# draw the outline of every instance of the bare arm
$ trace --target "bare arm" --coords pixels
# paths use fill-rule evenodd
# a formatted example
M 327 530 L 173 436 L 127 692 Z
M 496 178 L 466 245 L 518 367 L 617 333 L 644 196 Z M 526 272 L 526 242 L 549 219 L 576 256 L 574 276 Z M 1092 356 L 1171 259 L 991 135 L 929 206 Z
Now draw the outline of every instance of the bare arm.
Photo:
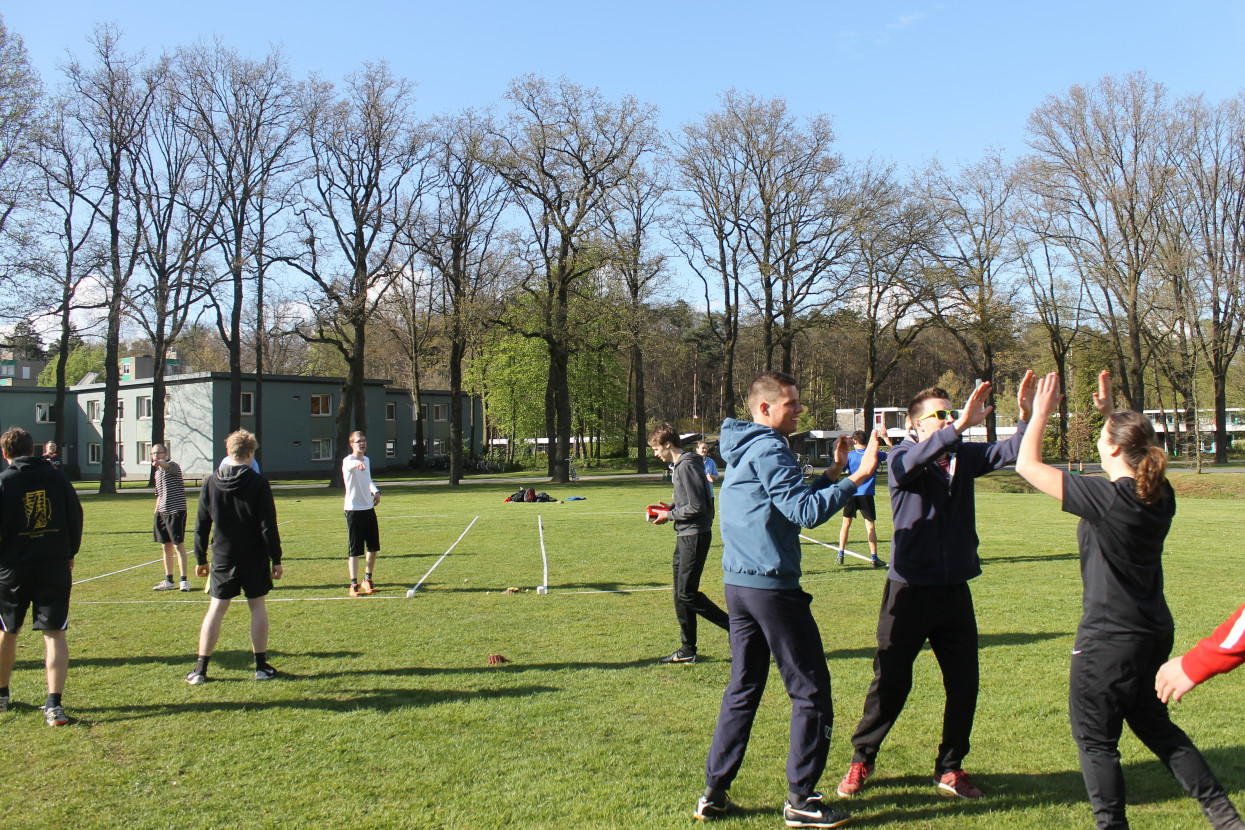
M 1059 500 L 1063 501 L 1063 474 L 1053 467 L 1044 463 L 1042 459 L 1042 442 L 1044 429 L 1051 414 L 1058 406 L 1063 397 L 1059 390 L 1058 376 L 1052 372 L 1037 382 L 1036 394 L 1032 395 L 1032 420 L 1021 441 L 1016 464 L 1017 472 L 1038 490 Z

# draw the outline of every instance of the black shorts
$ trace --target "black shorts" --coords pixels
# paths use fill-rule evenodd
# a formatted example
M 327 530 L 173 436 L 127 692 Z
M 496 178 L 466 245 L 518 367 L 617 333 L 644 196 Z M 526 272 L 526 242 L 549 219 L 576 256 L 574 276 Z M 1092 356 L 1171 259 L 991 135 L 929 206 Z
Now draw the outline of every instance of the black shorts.
M 154 541 L 158 544 L 173 544 L 178 545 L 183 544 L 187 514 L 185 510 L 171 513 L 157 512 L 154 517 L 153 524 Z
M 345 511 L 348 530 L 348 557 L 354 557 L 363 556 L 365 552 L 375 553 L 380 550 L 378 523 L 374 509 Z
M 207 591 L 209 596 L 219 599 L 232 599 L 244 592 L 248 599 L 266 596 L 271 591 L 273 584 L 270 564 L 265 557 L 262 561 L 242 564 L 219 564 L 214 560 L 211 566 Z
M 65 630 L 67 626 L 72 577 L 69 560 L 58 560 L 51 562 L 42 562 L 18 566 L 14 568 L 0 568 L 0 626 L 5 632 L 14 633 L 21 629 L 28 609 L 33 606 L 33 629 L 38 630 Z
M 854 519 L 859 511 L 865 519 L 872 522 L 876 522 L 876 514 L 875 499 L 874 495 L 854 495 L 849 500 L 843 509 L 842 514 L 845 518 Z

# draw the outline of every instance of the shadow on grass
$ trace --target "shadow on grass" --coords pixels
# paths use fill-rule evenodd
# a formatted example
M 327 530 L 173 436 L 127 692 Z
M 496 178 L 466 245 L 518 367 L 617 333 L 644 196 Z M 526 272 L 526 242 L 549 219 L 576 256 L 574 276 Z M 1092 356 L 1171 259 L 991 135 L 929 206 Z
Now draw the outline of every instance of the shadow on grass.
M 1016 563 L 1030 562 L 1073 561 L 1079 560 L 1079 553 L 1065 553 L 1060 554 L 1025 556 L 993 556 L 982 560 L 983 567 Z
M 105 658 L 78 658 L 71 654 L 69 672 L 71 676 L 76 668 L 83 667 L 115 668 L 138 665 L 172 665 L 193 667 L 195 660 L 193 639 L 187 652 L 171 655 L 145 655 Z M 229 670 L 253 667 L 253 655 L 249 652 L 223 652 L 213 655 L 213 664 Z M 277 661 L 283 657 L 308 657 L 318 659 L 362 658 L 365 652 L 351 651 L 298 652 L 275 652 L 268 652 Z M 44 670 L 44 660 L 40 659 L 15 662 L 15 670 Z
M 1012 632 L 1008 633 L 979 634 L 978 643 L 979 650 L 990 648 L 1027 645 L 1039 642 L 1073 636 L 1073 632 Z M 826 659 L 871 658 L 876 652 L 876 645 L 865 648 L 835 650 L 826 652 Z M 921 651 L 932 651 L 927 642 Z
M 570 670 L 624 670 L 658 665 L 656 657 L 620 662 L 599 662 L 583 661 L 548 663 L 527 663 L 512 661 L 499 665 L 486 665 L 487 656 L 482 651 L 481 665 L 448 667 L 408 667 L 385 669 L 374 668 L 325 672 L 316 672 L 307 679 L 363 676 L 374 675 L 378 676 L 411 677 L 449 675 L 457 674 L 504 673 L 510 674 L 534 671 L 555 672 Z M 285 674 L 285 677 L 297 678 L 297 675 Z M 714 662 L 707 659 L 699 662 Z
M 935 789 L 931 776 L 872 777 L 862 796 L 852 800 L 850 810 L 854 814 L 854 824 L 885 824 L 893 821 L 916 822 L 956 815 L 970 817 L 1004 810 L 1020 810 L 1046 806 L 1079 806 L 1084 808 L 1086 826 L 1092 822 L 1091 810 L 1080 769 L 1027 774 L 1019 773 L 973 774 L 974 782 L 988 794 L 981 800 L 958 799 Z M 1122 764 L 1129 807 L 1150 804 L 1187 800 L 1191 815 L 1200 812 L 1194 799 L 1187 795 L 1162 764 L 1152 756 Z M 1245 747 L 1215 747 L 1202 752 L 1210 768 L 1221 776 L 1239 763 Z
M 86 707 L 79 709 L 78 713 L 104 713 L 104 717 L 90 718 L 79 715 L 78 720 L 85 724 L 134 720 L 165 714 L 175 714 L 265 710 L 314 710 L 330 712 L 352 712 L 365 709 L 387 712 L 401 708 L 434 706 L 439 704 L 503 698 L 528 698 L 540 694 L 560 691 L 559 687 L 531 685 L 506 688 L 486 688 L 469 691 L 397 690 L 369 690 L 332 697 L 282 700 L 206 701 L 182 703 L 161 703 L 112 707 Z M 212 675 L 208 686 L 255 682 L 246 678 L 219 678 Z M 106 713 L 117 713 L 117 717 L 108 717 Z

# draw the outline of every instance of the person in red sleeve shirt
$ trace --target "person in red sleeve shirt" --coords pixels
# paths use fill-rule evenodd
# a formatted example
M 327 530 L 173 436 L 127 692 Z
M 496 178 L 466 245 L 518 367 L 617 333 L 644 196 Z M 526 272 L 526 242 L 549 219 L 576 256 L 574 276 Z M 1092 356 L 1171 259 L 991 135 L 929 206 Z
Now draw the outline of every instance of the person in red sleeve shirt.
M 1172 659 L 1162 665 L 1157 673 L 1155 688 L 1160 700 L 1165 704 L 1170 700 L 1178 701 L 1194 687 L 1214 676 L 1231 671 L 1245 662 L 1245 604 L 1243 604 L 1208 637 L 1180 657 Z

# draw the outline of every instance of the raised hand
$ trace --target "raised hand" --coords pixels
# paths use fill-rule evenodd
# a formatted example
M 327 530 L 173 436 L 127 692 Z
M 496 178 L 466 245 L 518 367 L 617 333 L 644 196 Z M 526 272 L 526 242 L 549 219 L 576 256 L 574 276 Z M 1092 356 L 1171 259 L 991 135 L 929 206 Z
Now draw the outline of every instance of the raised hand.
M 1032 423 L 1040 425 L 1044 424 L 1058 408 L 1060 402 L 1064 397 L 1059 388 L 1059 379 L 1054 371 L 1037 381 L 1037 388 L 1036 395 L 1031 395 L 1030 405 L 1032 409 Z
M 1035 376 L 1032 370 L 1027 370 L 1018 389 L 1017 398 L 1020 419 L 1028 423 L 1031 419 L 1034 396 L 1034 382 Z
M 964 409 L 956 423 L 956 428 L 961 434 L 968 428 L 983 423 L 994 407 L 987 404 L 992 388 L 991 382 L 985 381 L 978 385 L 973 391 L 965 405 Z
M 849 476 L 850 480 L 859 485 L 873 476 L 876 470 L 878 461 L 878 447 L 879 443 L 877 429 L 871 431 L 870 436 L 862 455 L 858 469 Z
M 1093 405 L 1105 417 L 1109 417 L 1114 413 L 1113 392 L 1113 384 L 1109 370 L 1103 370 L 1099 376 L 1099 386 L 1098 391 L 1092 394 Z

